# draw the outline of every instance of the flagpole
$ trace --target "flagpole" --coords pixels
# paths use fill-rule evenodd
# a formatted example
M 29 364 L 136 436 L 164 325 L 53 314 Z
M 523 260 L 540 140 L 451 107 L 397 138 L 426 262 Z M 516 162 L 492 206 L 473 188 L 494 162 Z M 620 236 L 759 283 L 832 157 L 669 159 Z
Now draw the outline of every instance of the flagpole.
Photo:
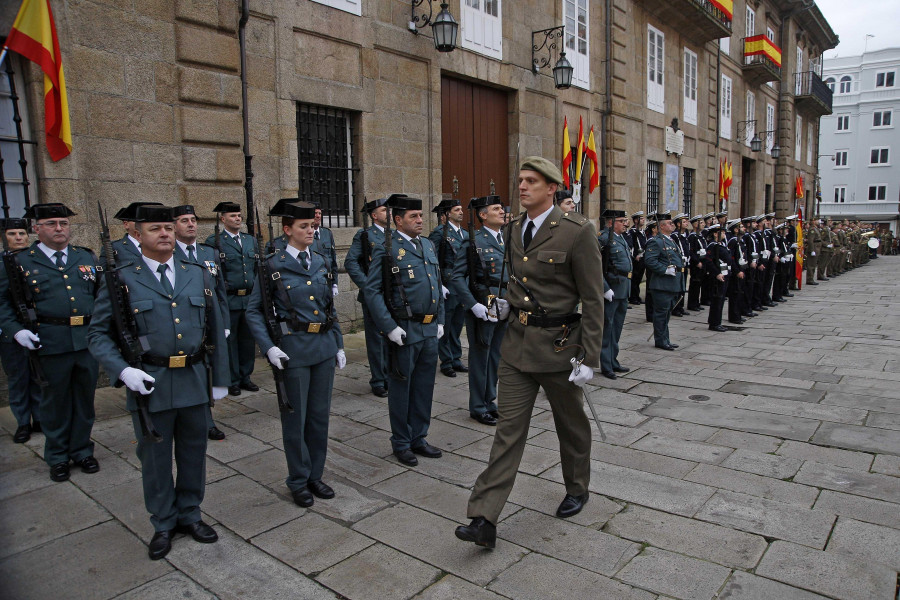
M 4 45 L 2 51 L 0 51 L 0 66 L 2 66 L 4 60 L 7 54 L 8 50 Z

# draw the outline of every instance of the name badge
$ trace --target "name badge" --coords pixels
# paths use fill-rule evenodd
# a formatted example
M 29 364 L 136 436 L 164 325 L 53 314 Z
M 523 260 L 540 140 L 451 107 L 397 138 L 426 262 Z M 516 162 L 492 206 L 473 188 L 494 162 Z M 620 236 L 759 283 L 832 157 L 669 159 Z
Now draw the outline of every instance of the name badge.
M 408 271 L 408 275 L 409 279 L 413 279 L 415 278 L 413 269 L 409 269 Z

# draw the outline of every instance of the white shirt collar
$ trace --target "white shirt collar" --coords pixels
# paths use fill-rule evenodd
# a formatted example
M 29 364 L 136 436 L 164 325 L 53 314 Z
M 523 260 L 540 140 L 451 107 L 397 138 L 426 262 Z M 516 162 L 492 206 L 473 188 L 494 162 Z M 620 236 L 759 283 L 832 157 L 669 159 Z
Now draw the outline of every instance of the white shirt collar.
M 127 234 L 128 239 L 132 242 L 137 249 L 140 250 L 140 242 L 134 237 L 129 234 Z
M 288 244 L 285 249 L 294 259 L 299 260 L 298 257 L 301 251 L 297 248 L 289 244 Z M 311 255 L 310 248 L 309 247 L 304 251 L 307 255 L 307 258 L 311 260 Z
M 537 235 L 538 231 L 549 214 L 553 210 L 554 206 L 552 203 L 550 207 L 544 212 L 539 215 L 534 219 L 526 216 L 525 222 L 523 223 L 522 232 L 523 236 L 529 222 L 534 222 L 534 228 L 533 235 Z
M 142 254 L 142 257 L 145 263 L 151 270 L 155 277 L 159 277 L 159 273 L 156 272 L 161 263 Z M 174 255 L 167 260 L 165 264 L 169 266 L 166 272 L 167 276 L 172 284 L 174 285 L 175 270 L 174 267 Z
M 402 236 L 405 240 L 412 242 L 413 238 L 412 238 L 403 232 L 398 229 L 399 230 L 396 230 L 398 234 Z
M 495 239 L 496 240 L 500 232 L 500 230 L 495 231 L 488 227 L 484 226 L 482 229 L 487 232 L 491 234 Z
M 461 227 L 456 225 L 452 222 L 449 222 L 450 225 L 454 233 L 459 233 L 461 229 Z
M 176 242 L 183 252 L 188 255 L 187 248 L 188 244 L 176 239 Z M 195 257 L 198 253 L 198 245 L 196 241 L 191 244 L 194 248 Z
M 374 226 L 382 233 L 384 233 L 385 230 L 384 227 L 383 227 L 376 223 L 373 223 Z
M 53 249 L 40 242 L 39 241 L 38 246 L 41 250 L 50 260 L 55 262 L 55 258 L 54 253 L 57 251 Z M 68 245 L 60 251 L 63 253 L 65 262 L 68 263 L 68 257 L 69 247 Z

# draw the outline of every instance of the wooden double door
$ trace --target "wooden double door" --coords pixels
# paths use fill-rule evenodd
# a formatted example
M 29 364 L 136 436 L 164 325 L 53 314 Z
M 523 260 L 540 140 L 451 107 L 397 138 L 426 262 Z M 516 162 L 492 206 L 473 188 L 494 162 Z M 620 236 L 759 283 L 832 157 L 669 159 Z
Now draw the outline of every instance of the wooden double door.
M 485 196 L 490 193 L 490 182 L 494 181 L 495 193 L 501 197 L 505 205 L 509 205 L 511 185 L 509 170 L 508 115 L 509 109 L 509 98 L 506 92 L 459 79 L 442 76 L 441 84 L 442 174 L 442 187 L 445 197 L 449 197 L 453 189 L 453 178 L 457 177 L 459 184 L 459 198 L 464 209 L 464 224 L 468 224 L 469 215 L 468 206 L 471 198 Z

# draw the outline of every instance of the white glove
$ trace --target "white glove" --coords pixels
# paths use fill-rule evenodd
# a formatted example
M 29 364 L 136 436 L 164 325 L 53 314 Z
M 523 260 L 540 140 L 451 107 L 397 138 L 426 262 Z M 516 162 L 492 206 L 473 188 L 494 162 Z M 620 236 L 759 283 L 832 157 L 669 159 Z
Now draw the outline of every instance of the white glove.
M 798 247 L 799 247 L 797 243 L 793 243 L 791 246 L 791 249 L 798 249 Z
M 343 349 L 339 349 L 336 355 L 336 364 L 339 370 L 341 370 L 346 366 L 347 362 L 345 353 Z
M 604 297 L 607 301 L 611 302 L 612 301 L 614 297 L 614 293 L 612 289 L 611 289 L 604 293 Z
M 447 299 L 447 296 L 448 298 L 450 292 L 449 289 L 442 285 L 441 287 L 442 291 L 442 295 L 443 299 Z
M 812 251 L 814 252 L 811 252 L 811 256 L 816 256 L 816 252 Z
M 697 255 L 700 257 L 705 257 L 706 255 L 706 250 L 702 248 L 697 251 Z
M 224 331 L 226 339 L 229 337 L 230 333 L 230 329 L 227 329 L 227 327 Z
M 444 331 L 444 326 L 438 323 L 437 328 L 437 333 L 436 337 L 439 339 L 443 337 Z
M 39 336 L 27 329 L 22 329 L 14 335 L 14 338 L 20 345 L 29 350 L 36 350 L 41 346 Z
M 156 379 L 145 372 L 139 369 L 131 367 L 127 367 L 120 373 L 119 378 L 130 391 L 144 395 L 150 394 L 154 391 L 154 387 L 147 388 L 144 382 L 154 383 Z
M 222 400 L 228 393 L 228 387 L 221 387 L 213 386 L 212 389 L 212 400 L 217 401 Z
M 401 327 L 397 327 L 387 335 L 388 339 L 392 342 L 400 346 L 404 345 L 403 344 L 403 340 L 406 336 L 406 332 Z
M 476 318 L 486 321 L 488 320 L 488 310 L 486 306 L 480 303 L 476 303 L 476 304 L 472 306 L 470 310 Z
M 333 284 L 332 287 L 332 293 L 333 297 L 337 297 L 339 293 L 338 286 L 337 284 Z
M 593 378 L 594 374 L 593 369 L 582 364 L 578 364 L 575 358 L 569 360 L 573 364 L 573 368 L 572 372 L 568 378 L 569 381 L 580 387 L 584 387 L 582 386 Z
M 675 268 L 674 266 L 670 266 L 665 270 L 665 275 L 671 276 L 675 276 Z
M 833 248 L 833 244 L 829 244 L 828 243 L 827 248 Z
M 496 302 L 498 310 L 498 319 L 502 321 L 507 319 L 510 313 L 510 305 L 508 301 L 504 299 L 498 298 Z
M 284 363 L 289 360 L 289 356 L 276 346 L 274 346 L 267 351 L 266 355 L 270 363 L 277 368 L 283 370 L 284 368 Z

